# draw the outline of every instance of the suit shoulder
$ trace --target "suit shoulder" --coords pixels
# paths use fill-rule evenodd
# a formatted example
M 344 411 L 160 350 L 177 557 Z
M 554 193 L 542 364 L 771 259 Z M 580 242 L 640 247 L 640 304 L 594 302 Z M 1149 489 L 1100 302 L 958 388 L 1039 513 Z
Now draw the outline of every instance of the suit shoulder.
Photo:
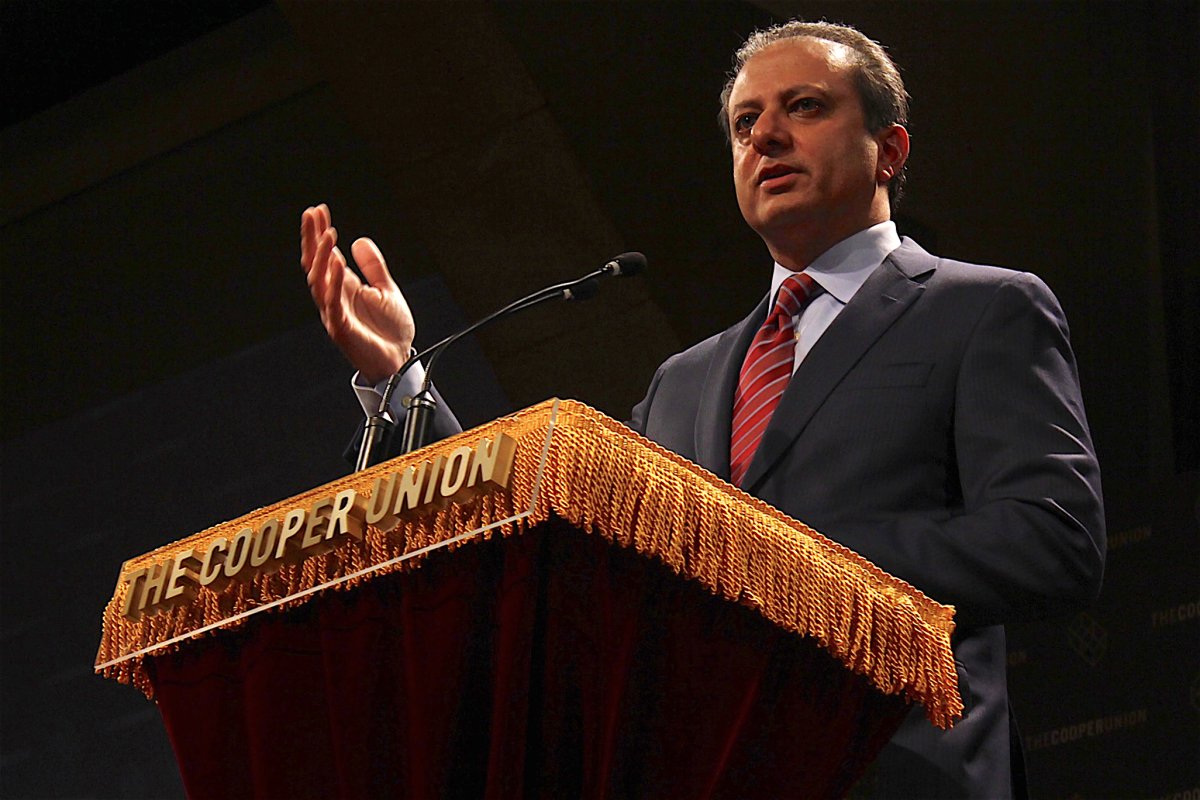
M 1051 289 L 1041 278 L 1030 272 L 1003 267 L 964 262 L 951 259 L 938 258 L 936 269 L 927 277 L 926 288 L 952 293 L 957 297 L 971 295 L 981 299 L 1001 297 L 1025 297 L 1035 305 L 1059 306 L 1058 301 Z
M 1061 304 L 1044 281 L 1033 273 L 1004 267 L 962 261 L 930 254 L 907 238 L 889 257 L 896 268 L 910 279 L 922 285 L 926 305 L 937 308 L 959 320 L 967 320 L 989 314 L 1029 313 L 1064 322 Z
M 964 284 L 997 285 L 1020 279 L 1019 276 L 1031 274 L 1005 267 L 966 262 L 947 258 L 938 258 L 935 276 L 942 281 Z
M 1018 320 L 1042 320 L 1060 330 L 1064 336 L 1069 336 L 1067 320 L 1060 302 L 1046 283 L 1033 273 L 1005 268 L 939 258 L 938 268 L 926 283 L 927 298 L 939 308 L 949 313 L 950 308 L 959 319 L 981 321 L 985 319 L 1007 321 L 1003 324 L 1011 324 Z
M 686 369 L 700 365 L 707 365 L 715 352 L 717 343 L 724 333 L 720 333 L 711 336 L 666 359 L 659 368 L 659 372 L 665 372 L 678 369 Z
M 1045 283 L 1033 273 L 1006 267 L 967 262 L 928 253 L 910 239 L 905 239 L 900 247 L 888 256 L 904 274 L 915 280 L 959 286 L 996 287 L 1008 284 L 1030 287 L 1034 291 L 1050 292 Z

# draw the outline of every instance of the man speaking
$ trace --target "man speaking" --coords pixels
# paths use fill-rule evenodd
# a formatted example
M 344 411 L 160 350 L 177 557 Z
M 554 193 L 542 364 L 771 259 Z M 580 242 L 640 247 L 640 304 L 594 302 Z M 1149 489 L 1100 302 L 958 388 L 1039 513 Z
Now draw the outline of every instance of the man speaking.
M 1003 623 L 1033 618 L 1094 599 L 1099 589 L 1106 551 L 1100 481 L 1062 311 L 1045 284 L 1030 274 L 940 259 L 897 235 L 891 216 L 908 157 L 907 95 L 895 66 L 880 46 L 847 25 L 793 22 L 754 33 L 735 55 L 734 71 L 721 96 L 721 123 L 729 138 L 738 206 L 775 261 L 771 291 L 743 322 L 665 361 L 632 416 L 631 427 L 856 551 L 958 612 L 954 648 L 965 714 L 952 730 L 940 731 L 913 712 L 882 754 L 866 787 L 877 797 L 1008 797 L 1024 788 L 1011 777 L 1020 754 L 1011 748 Z M 415 329 L 412 315 L 374 243 L 360 238 L 351 249 L 368 285 L 348 269 L 325 205 L 303 212 L 301 260 L 327 332 L 359 371 L 355 382 L 367 399 L 408 357 Z

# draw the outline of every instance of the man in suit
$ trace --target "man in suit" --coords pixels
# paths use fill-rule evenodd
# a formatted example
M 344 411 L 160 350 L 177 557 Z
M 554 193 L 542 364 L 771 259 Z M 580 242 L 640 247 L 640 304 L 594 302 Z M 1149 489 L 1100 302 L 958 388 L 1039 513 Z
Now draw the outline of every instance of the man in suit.
M 772 291 L 744 321 L 664 362 L 633 414 L 631 426 L 863 555 L 958 611 L 954 648 L 966 713 L 951 731 L 937 731 L 917 712 L 910 716 L 881 757 L 867 788 L 885 797 L 1008 797 L 1022 788 L 1012 781 L 1003 624 L 1092 600 L 1100 588 L 1105 546 L 1099 478 L 1062 311 L 1045 285 L 1029 274 L 943 260 L 898 237 L 890 218 L 908 153 L 907 97 L 897 70 L 881 48 L 851 27 L 795 22 L 755 33 L 737 53 L 733 74 L 722 95 L 722 123 L 729 135 L 739 209 L 775 259 Z M 370 385 L 397 370 L 411 344 L 413 321 L 376 248 L 363 239 L 352 250 L 371 286 L 360 284 L 347 270 L 323 205 L 304 214 L 302 260 L 326 327 Z

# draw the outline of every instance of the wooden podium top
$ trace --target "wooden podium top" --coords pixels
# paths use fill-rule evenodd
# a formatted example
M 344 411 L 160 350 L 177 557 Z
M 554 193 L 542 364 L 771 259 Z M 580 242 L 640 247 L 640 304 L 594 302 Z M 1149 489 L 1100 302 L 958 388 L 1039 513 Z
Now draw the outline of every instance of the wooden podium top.
M 851 551 L 580 402 L 549 400 L 410 454 L 351 475 L 127 560 L 105 615 L 95 671 L 153 694 L 143 659 L 187 646 L 191 640 L 241 626 L 254 614 L 279 612 L 393 572 L 419 569 L 425 556 L 438 549 L 468 547 L 474 542 L 517 535 L 555 516 L 607 542 L 663 563 L 682 579 L 695 582 L 717 597 L 752 608 L 779 628 L 812 639 L 846 668 L 865 677 L 880 691 L 922 703 L 930 722 L 947 728 L 963 713 L 950 646 L 954 609 L 941 605 Z

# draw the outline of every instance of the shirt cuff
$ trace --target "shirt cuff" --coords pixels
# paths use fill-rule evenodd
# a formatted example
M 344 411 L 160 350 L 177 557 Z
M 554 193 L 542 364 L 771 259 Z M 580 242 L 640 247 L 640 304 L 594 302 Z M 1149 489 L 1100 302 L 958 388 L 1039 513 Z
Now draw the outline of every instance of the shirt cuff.
M 388 411 L 384 414 L 390 423 L 407 416 L 403 401 L 419 392 L 425 378 L 425 371 L 421 362 L 415 362 L 401 378 L 391 398 Z M 351 381 L 351 385 L 366 416 L 374 415 L 379 407 L 388 378 L 373 385 L 366 382 L 359 372 L 355 372 Z

